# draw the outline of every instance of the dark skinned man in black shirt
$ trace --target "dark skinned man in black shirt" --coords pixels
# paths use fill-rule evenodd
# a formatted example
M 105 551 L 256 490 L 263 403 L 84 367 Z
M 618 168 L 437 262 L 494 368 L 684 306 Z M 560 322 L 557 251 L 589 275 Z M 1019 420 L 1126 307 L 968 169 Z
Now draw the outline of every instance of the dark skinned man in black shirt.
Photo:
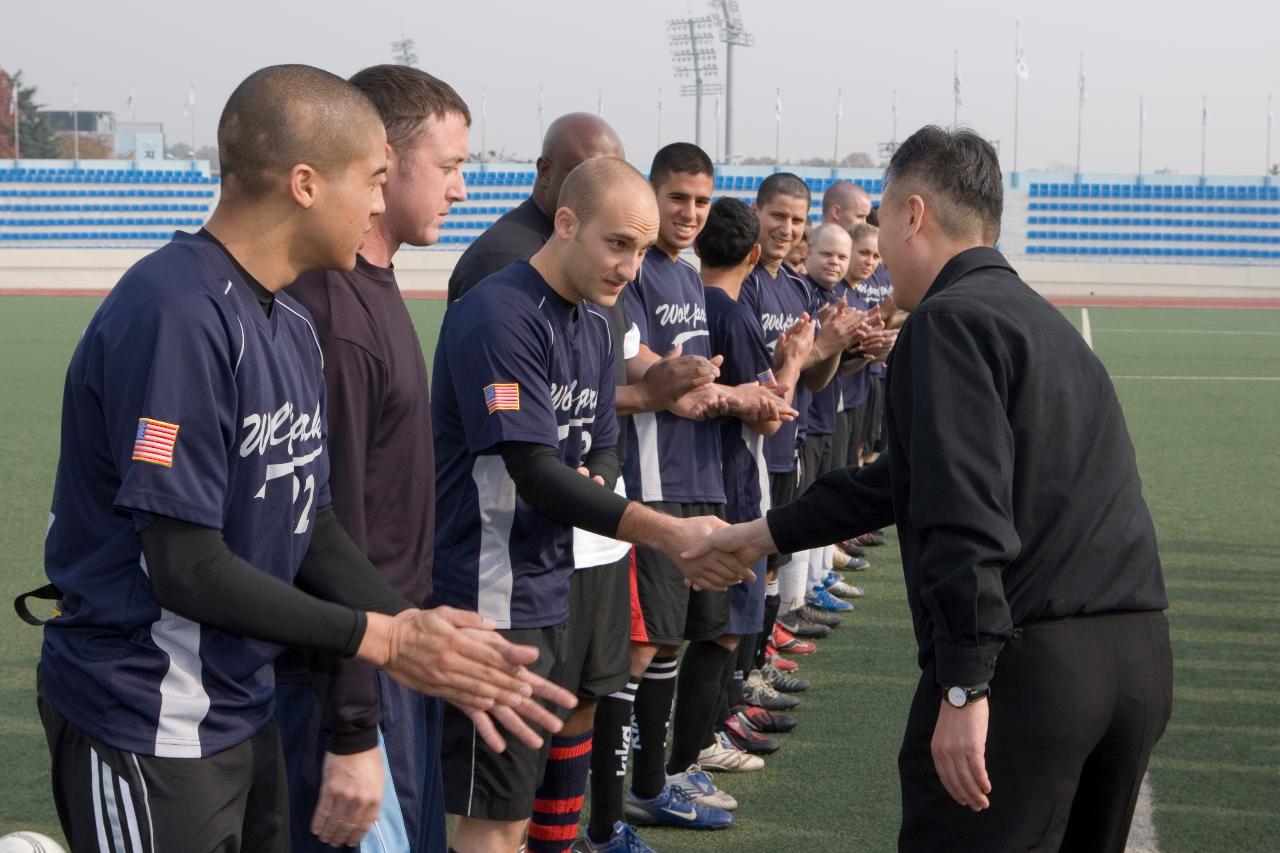
M 768 553 L 814 547 L 896 522 L 922 671 L 899 758 L 903 797 L 900 850 L 1123 850 L 1143 774 L 1171 711 L 1172 665 L 1162 569 L 1124 417 L 1105 368 L 1062 315 L 1024 283 L 996 250 L 1004 188 L 995 150 L 975 133 L 925 127 L 905 142 L 890 162 L 880 213 L 880 249 L 893 272 L 897 305 L 910 312 L 887 366 L 888 453 L 869 467 L 833 471 L 798 500 L 755 522 L 716 532 L 703 547 L 737 552 L 744 562 Z

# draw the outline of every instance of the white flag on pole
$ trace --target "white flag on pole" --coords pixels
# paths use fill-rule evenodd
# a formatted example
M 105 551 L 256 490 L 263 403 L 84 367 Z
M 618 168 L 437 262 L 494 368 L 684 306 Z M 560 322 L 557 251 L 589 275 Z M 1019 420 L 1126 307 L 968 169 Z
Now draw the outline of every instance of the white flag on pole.
M 720 98 L 718 93 L 715 98 L 714 114 L 717 121 L 718 122 L 720 118 Z
M 841 122 L 843 117 L 842 94 L 842 90 L 838 90 L 837 97 L 837 104 L 836 119 L 837 123 Z
M 1081 69 L 1079 75 L 1078 85 L 1080 102 L 1083 103 L 1087 100 L 1086 83 L 1086 78 L 1083 69 L 1083 60 L 1081 60 Z
M 1016 73 L 1018 77 L 1024 80 L 1029 80 L 1029 70 L 1025 58 L 1025 51 L 1022 38 L 1019 29 L 1017 37 L 1016 54 Z
M 782 104 L 780 92 L 780 88 L 776 90 L 776 95 L 775 118 L 777 123 L 781 125 L 782 119 Z
M 9 106 L 9 114 L 14 115 L 17 113 L 19 101 L 18 84 L 14 78 L 10 77 L 11 96 Z
M 601 85 L 598 89 L 598 96 L 597 111 L 598 115 L 602 116 L 604 115 L 603 96 L 603 88 Z
M 1207 96 L 1202 96 L 1202 126 L 1207 126 L 1209 114 L 1207 106 Z
M 134 109 L 135 99 L 135 87 L 131 86 L 126 103 L 127 108 L 132 115 Z
M 196 101 L 195 100 L 195 93 L 194 84 L 190 84 L 188 94 L 184 105 L 183 114 L 185 116 L 189 116 L 194 109 Z
M 953 86 L 953 90 L 955 101 L 957 105 L 962 105 L 961 95 L 962 81 L 960 73 L 957 68 L 954 73 Z
M 78 87 L 75 85 L 73 85 L 72 90 L 72 103 L 73 107 L 78 107 Z
M 487 117 L 487 100 L 486 87 L 482 87 L 481 109 L 480 113 L 482 120 Z
M 660 85 L 658 88 L 658 99 L 657 108 L 658 116 L 661 117 L 662 116 L 663 108 L 662 87 Z

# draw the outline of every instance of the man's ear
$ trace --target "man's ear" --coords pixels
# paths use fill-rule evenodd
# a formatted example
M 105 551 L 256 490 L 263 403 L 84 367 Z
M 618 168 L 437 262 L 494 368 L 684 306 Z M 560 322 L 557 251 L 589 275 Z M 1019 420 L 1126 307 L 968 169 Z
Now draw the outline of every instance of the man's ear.
M 752 268 L 758 263 L 761 256 L 762 250 L 760 244 L 755 243 L 748 255 L 748 266 Z
M 297 164 L 289 171 L 289 187 L 290 195 L 295 204 L 304 209 L 310 209 L 318 198 L 320 177 L 318 172 L 312 167 L 306 164 Z
M 554 220 L 555 235 L 561 239 L 568 240 L 574 237 L 580 224 L 576 212 L 568 207 L 559 207 L 555 213 Z
M 923 226 L 923 221 L 927 211 L 927 205 L 924 199 L 918 195 L 912 195 L 907 199 L 906 204 L 910 214 L 906 239 L 910 240 L 919 233 Z

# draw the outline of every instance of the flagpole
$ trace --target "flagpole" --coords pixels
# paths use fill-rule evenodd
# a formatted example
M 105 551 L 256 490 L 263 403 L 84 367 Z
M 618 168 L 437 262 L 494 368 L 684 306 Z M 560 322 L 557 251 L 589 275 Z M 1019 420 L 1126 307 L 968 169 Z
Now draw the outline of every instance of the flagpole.
M 1083 111 L 1083 107 L 1085 99 L 1085 80 L 1083 68 L 1083 58 L 1084 54 L 1082 50 L 1080 53 L 1079 76 L 1078 118 L 1077 127 L 1077 152 L 1075 173 L 1078 179 L 1081 171 L 1082 127 Z
M 897 140 L 897 122 L 898 118 L 897 97 L 897 91 L 894 89 L 892 104 L 892 129 L 891 142 L 896 144 Z
M 137 171 L 138 153 L 138 145 L 135 112 L 136 92 L 136 86 L 131 83 L 128 104 L 131 130 L 133 141 L 133 151 L 132 166 L 133 170 Z
M 1204 180 L 1206 176 L 1206 158 L 1207 136 L 1207 95 L 1202 94 L 1202 135 L 1201 158 L 1201 179 Z
M 1020 20 L 1016 20 L 1015 25 L 1016 38 L 1015 51 L 1015 89 L 1014 112 L 1013 145 L 1013 173 L 1018 172 L 1019 107 L 1022 53 L 1021 49 Z
M 1138 169 L 1139 183 L 1143 172 L 1143 151 L 1145 115 L 1144 96 L 1140 93 L 1139 98 L 1138 159 Z
M 10 75 L 12 112 L 14 117 L 14 146 L 15 168 L 21 159 L 20 146 L 20 133 L 21 111 L 19 92 L 19 85 L 16 77 Z
M 72 99 L 73 113 L 73 155 L 74 167 L 78 169 L 79 161 L 79 145 L 78 122 L 78 93 L 77 86 L 73 84 L 73 95 Z
M 958 50 L 955 50 L 953 57 L 953 92 L 954 96 L 953 101 L 953 125 L 958 124 L 958 111 L 960 104 L 960 81 L 958 69 Z
M 541 145 L 542 140 L 545 135 L 543 93 L 543 86 L 539 84 L 538 91 L 538 118 L 540 131 L 539 134 L 539 144 Z
M 842 89 L 838 89 L 837 98 L 837 108 L 835 126 L 835 131 L 833 149 L 833 159 L 832 166 L 837 166 L 839 161 L 838 154 L 840 127 L 842 116 Z
M 657 111 L 657 144 L 660 149 L 662 143 L 662 115 L 663 111 L 662 92 L 662 87 L 658 86 Z
M 487 162 L 487 88 L 482 85 L 481 106 L 481 136 L 482 134 L 480 157 L 482 165 Z
M 776 121 L 775 144 L 775 172 L 780 166 L 780 136 L 782 120 L 780 93 L 780 87 L 776 91 Z
M 717 93 L 714 104 L 716 133 L 715 134 L 716 162 L 727 162 L 727 155 L 723 161 L 719 159 L 721 155 L 720 151 L 721 147 L 720 102 L 720 97 Z
M 1271 170 L 1272 128 L 1274 117 L 1272 106 L 1272 95 L 1268 92 L 1267 103 L 1267 123 L 1266 146 L 1266 161 L 1264 165 L 1264 175 L 1269 175 Z

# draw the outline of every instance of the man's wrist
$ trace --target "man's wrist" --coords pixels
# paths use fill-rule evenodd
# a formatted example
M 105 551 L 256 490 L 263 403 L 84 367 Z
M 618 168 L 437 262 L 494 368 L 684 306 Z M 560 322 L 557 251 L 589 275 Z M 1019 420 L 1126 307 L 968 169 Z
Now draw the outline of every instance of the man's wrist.
M 391 637 L 394 618 L 383 614 L 368 612 L 365 632 L 358 647 L 355 657 L 380 668 L 386 667 L 391 661 Z

